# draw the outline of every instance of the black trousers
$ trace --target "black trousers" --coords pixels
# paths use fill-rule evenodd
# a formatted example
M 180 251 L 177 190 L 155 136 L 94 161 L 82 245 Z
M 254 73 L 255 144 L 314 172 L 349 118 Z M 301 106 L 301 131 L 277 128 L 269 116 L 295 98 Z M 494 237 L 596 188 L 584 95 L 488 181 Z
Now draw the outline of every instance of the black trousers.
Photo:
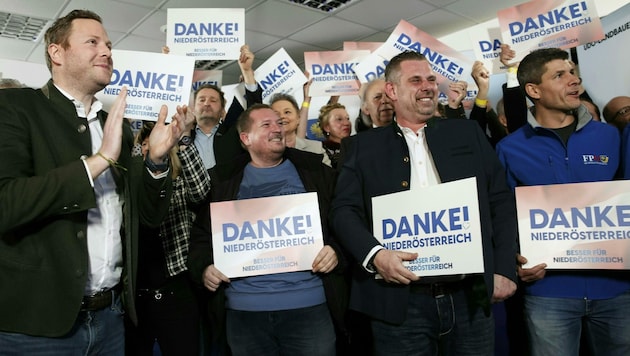
M 127 330 L 126 347 L 128 355 L 149 356 L 153 355 L 154 344 L 157 343 L 163 356 L 198 356 L 200 345 L 200 317 L 199 304 L 196 290 L 189 279 L 187 271 L 169 279 L 161 288 L 152 290 L 144 289 L 138 289 L 136 303 L 137 307 L 138 325 L 134 326 L 128 323 Z

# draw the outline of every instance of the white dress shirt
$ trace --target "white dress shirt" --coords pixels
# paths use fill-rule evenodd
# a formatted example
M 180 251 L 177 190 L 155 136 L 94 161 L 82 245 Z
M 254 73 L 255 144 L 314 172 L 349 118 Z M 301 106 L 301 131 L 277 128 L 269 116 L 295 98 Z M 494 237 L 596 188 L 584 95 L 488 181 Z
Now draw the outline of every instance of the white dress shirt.
M 89 259 L 89 271 L 87 283 L 85 289 L 85 295 L 92 295 L 96 293 L 116 286 L 120 281 L 123 265 L 122 243 L 120 234 L 122 223 L 122 215 L 123 197 L 117 194 L 115 180 L 109 167 L 93 181 L 87 165 L 84 161 L 87 174 L 93 186 L 96 199 L 97 207 L 88 210 L 87 240 Z M 56 88 L 74 103 L 79 118 L 87 118 L 90 133 L 92 155 L 97 153 L 102 143 L 103 133 L 97 114 L 102 108 L 102 103 L 95 99 L 90 108 L 90 112 L 86 114 L 84 104 L 60 88 Z
M 426 126 L 424 126 L 415 132 L 408 128 L 399 126 L 402 132 L 408 147 L 409 153 L 411 174 L 410 179 L 410 189 L 412 190 L 436 185 L 440 183 L 440 179 L 432 157 L 428 147 L 424 130 Z M 371 250 L 363 261 L 362 266 L 372 273 L 377 272 L 366 268 L 370 260 L 379 250 L 385 248 L 379 244 Z

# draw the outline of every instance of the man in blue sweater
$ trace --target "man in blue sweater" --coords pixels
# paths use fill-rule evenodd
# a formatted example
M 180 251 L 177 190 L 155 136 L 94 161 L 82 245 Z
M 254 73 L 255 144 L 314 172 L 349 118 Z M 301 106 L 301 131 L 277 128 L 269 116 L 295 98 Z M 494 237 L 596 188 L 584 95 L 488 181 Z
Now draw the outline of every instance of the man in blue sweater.
M 579 100 L 579 80 L 565 51 L 553 48 L 537 50 L 526 56 L 520 64 L 518 71 L 518 79 L 521 87 L 535 105 L 528 114 L 528 124 L 508 136 L 497 145 L 497 153 L 506 170 L 508 183 L 513 187 L 613 180 L 620 164 L 620 135 L 614 127 L 595 121 Z M 540 264 L 530 268 L 521 268 L 527 256 L 518 256 L 519 276 L 525 283 L 525 315 L 532 355 L 578 355 L 582 331 L 592 355 L 630 355 L 630 315 L 626 312 L 630 306 L 630 276 L 626 271 L 620 272 L 598 270 L 546 271 L 546 264 Z M 583 155 L 591 153 L 609 157 L 607 161 L 591 165 L 583 159 Z
M 215 323 L 212 329 L 218 339 L 225 333 L 232 355 L 295 355 L 326 356 L 335 354 L 335 332 L 333 321 L 339 328 L 343 322 L 344 302 L 343 264 L 339 262 L 342 255 L 328 227 L 327 217 L 334 187 L 335 174 L 331 168 L 323 164 L 321 155 L 286 147 L 282 120 L 268 105 L 256 104 L 247 109 L 238 119 L 237 126 L 241 142 L 248 153 L 235 159 L 231 167 L 229 178 L 221 179 L 214 168 L 210 173 L 213 185 L 210 200 L 214 202 L 317 192 L 324 245 L 311 265 L 313 270 L 270 274 L 230 279 L 216 267 L 211 242 L 212 234 L 208 204 L 202 206 L 192 230 L 188 266 L 193 279 L 212 292 L 209 308 L 211 318 Z

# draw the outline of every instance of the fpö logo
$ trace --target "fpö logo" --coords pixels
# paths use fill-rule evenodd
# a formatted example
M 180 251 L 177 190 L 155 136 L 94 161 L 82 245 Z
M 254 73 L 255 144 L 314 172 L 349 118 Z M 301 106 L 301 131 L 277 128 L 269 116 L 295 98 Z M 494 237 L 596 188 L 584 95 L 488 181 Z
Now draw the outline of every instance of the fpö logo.
M 606 155 L 605 155 L 584 154 L 583 156 L 582 154 L 583 163 L 586 165 L 593 165 L 591 164 L 600 165 L 608 165 L 609 160 L 609 156 L 607 155 Z

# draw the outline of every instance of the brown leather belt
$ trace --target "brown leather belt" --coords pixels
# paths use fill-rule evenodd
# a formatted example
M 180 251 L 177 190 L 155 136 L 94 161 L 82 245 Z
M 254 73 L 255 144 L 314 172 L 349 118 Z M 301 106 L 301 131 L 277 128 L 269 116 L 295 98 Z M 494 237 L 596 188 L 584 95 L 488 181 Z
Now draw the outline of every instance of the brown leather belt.
M 97 293 L 93 295 L 88 296 L 84 296 L 81 303 L 81 311 L 95 311 L 100 310 L 112 305 L 113 302 L 120 291 L 120 287 L 118 285 L 114 287 Z

